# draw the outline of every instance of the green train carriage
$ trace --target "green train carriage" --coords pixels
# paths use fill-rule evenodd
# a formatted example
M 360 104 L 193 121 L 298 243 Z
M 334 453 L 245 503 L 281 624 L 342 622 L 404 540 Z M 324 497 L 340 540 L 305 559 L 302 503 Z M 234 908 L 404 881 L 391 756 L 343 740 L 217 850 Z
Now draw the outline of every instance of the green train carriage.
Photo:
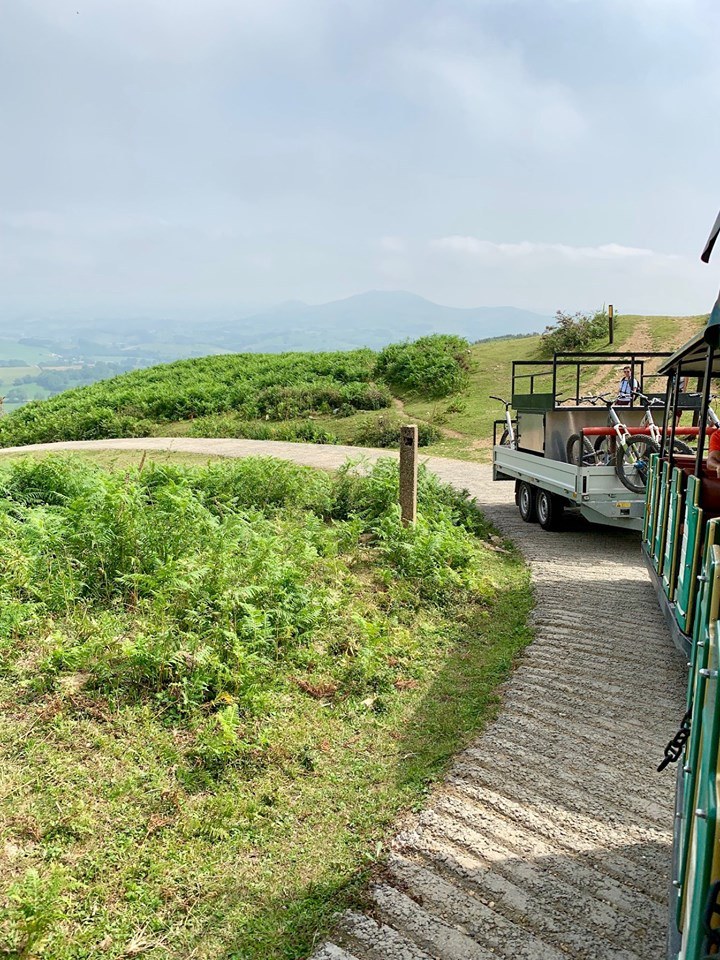
M 670 960 L 699 960 L 720 955 L 720 535 L 720 477 L 707 463 L 708 439 L 715 426 L 708 426 L 713 381 L 720 378 L 720 296 L 704 329 L 670 357 L 658 371 L 668 376 L 664 423 L 669 424 L 659 453 L 650 458 L 642 539 L 643 554 L 674 641 L 687 658 L 689 670 L 686 711 L 674 740 L 667 746 L 664 766 L 677 761 L 677 784 L 668 951 Z M 684 378 L 696 379 L 701 396 L 697 451 L 691 455 L 677 455 L 673 443 Z M 707 262 L 720 230 L 719 215 L 702 257 Z

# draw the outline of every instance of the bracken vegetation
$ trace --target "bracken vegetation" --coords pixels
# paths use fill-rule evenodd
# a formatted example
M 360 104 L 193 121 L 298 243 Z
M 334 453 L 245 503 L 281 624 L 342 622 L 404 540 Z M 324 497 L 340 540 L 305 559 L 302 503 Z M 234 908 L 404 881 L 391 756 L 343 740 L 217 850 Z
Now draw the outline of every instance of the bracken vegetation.
M 225 958 L 263 960 L 306 957 L 335 909 L 350 901 L 397 811 L 420 801 L 428 783 L 493 708 L 495 687 L 526 640 L 527 574 L 519 559 L 490 532 L 469 501 L 421 470 L 419 485 L 420 519 L 409 529 L 398 523 L 396 467 L 390 461 L 344 468 L 335 476 L 263 458 L 197 467 L 166 465 L 111 472 L 74 457 L 13 462 L 0 468 L 0 779 L 0 824 L 5 855 L 0 867 L 0 953 L 17 958 Z
M 395 386 L 405 391 L 415 392 L 431 398 L 443 397 L 460 390 L 467 385 L 470 368 L 470 351 L 468 342 L 459 336 L 435 334 L 410 342 L 390 345 L 380 351 L 375 369 L 378 375 Z
M 393 395 L 389 385 L 401 391 L 429 390 L 432 395 L 444 395 L 464 385 L 467 375 L 469 351 L 467 343 L 456 337 L 437 336 L 388 348 L 379 354 L 366 350 L 338 353 L 261 355 L 257 354 L 224 355 L 184 361 L 136 371 L 39 401 L 31 402 L 0 421 L 0 446 L 59 441 L 156 435 L 164 424 L 190 423 L 195 436 L 199 429 L 212 431 L 202 435 L 335 442 L 333 429 L 294 422 L 320 417 L 341 421 L 361 411 L 380 411 L 390 407 Z

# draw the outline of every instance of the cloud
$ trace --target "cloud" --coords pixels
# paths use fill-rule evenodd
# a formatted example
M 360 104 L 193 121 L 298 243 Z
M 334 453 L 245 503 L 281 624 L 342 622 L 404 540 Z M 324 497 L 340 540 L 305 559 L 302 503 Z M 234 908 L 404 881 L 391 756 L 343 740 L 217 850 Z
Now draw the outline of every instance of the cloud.
M 379 244 L 382 251 L 386 253 L 397 254 L 403 254 L 406 250 L 406 242 L 402 237 L 394 236 L 385 236 L 380 239 Z
M 440 24 L 441 42 L 421 42 L 400 48 L 397 52 L 398 61 L 408 83 L 410 94 L 445 116 L 450 112 L 455 114 L 474 138 L 504 144 L 520 144 L 544 151 L 556 152 L 574 143 L 586 133 L 588 125 L 571 89 L 557 80 L 539 76 L 530 69 L 520 49 L 475 31 L 471 50 L 455 25 Z
M 665 259 L 675 259 L 674 255 L 659 254 L 650 249 L 611 243 L 594 246 L 578 246 L 556 243 L 541 243 L 525 241 L 517 243 L 500 243 L 484 240 L 471 236 L 452 235 L 431 241 L 431 246 L 437 249 L 483 259 L 491 259 L 495 257 L 514 258 L 536 258 L 540 257 L 569 260 L 622 260 L 658 257 Z
M 78 48 L 101 44 L 104 56 L 110 59 L 127 57 L 155 63 L 184 63 L 211 60 L 230 46 L 238 59 L 254 58 L 280 45 L 289 52 L 325 39 L 328 16 L 329 0 L 307 0 L 300 6 L 290 0 L 203 0 L 202 4 L 194 0 L 125 0 L 121 3 L 108 3 L 104 0 L 81 0 L 75 5 L 58 3 L 54 0 L 28 0 L 28 7 L 39 24 L 50 27 L 65 35 L 69 42 L 78 44 Z

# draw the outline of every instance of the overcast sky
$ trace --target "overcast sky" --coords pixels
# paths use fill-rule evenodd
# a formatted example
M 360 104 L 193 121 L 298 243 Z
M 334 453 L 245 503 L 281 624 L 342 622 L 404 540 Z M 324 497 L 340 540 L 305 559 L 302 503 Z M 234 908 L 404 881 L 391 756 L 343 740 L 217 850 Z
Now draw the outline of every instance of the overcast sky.
M 691 313 L 709 310 L 720 282 L 720 257 L 708 267 L 699 262 L 699 253 L 720 205 L 720 62 L 717 57 L 720 5 L 706 0 L 216 0 L 0 0 L 0 313 L 6 317 L 36 310 L 106 315 L 195 312 L 197 317 L 295 298 L 317 303 L 370 289 L 405 289 L 456 307 L 509 304 L 544 311 L 586 308 L 613 301 L 624 312 Z

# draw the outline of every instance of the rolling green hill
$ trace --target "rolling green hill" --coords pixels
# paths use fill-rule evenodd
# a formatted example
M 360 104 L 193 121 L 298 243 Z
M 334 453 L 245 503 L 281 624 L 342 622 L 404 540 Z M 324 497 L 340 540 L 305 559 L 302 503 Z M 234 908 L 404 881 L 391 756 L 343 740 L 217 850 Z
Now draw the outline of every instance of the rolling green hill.
M 429 336 L 410 346 L 391 346 L 382 351 L 360 350 L 332 353 L 230 354 L 175 362 L 130 373 L 29 404 L 0 421 L 0 445 L 7 446 L 64 440 L 156 435 L 226 436 L 394 447 L 401 422 L 414 421 L 420 425 L 421 443 L 429 453 L 481 460 L 489 460 L 493 420 L 502 416 L 502 409 L 489 395 L 509 396 L 512 360 L 542 360 L 539 335 L 480 341 L 467 351 L 459 337 Z M 706 317 L 668 317 L 620 316 L 616 322 L 614 352 L 671 350 L 680 345 L 702 326 Z M 582 388 L 596 392 L 612 388 L 620 376 L 615 364 L 584 370 Z M 596 341 L 591 349 L 608 350 L 608 342 Z

